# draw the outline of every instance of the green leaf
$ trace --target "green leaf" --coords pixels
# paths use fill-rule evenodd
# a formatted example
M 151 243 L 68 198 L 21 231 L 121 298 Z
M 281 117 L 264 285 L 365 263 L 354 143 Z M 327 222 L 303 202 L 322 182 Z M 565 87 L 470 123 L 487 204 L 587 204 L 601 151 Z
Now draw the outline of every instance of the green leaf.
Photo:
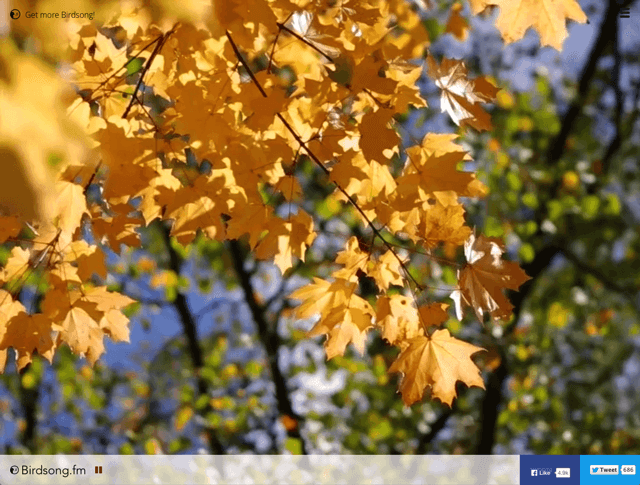
M 120 447 L 119 454 L 124 455 L 132 455 L 136 452 L 135 451 L 133 447 L 130 443 L 125 443 Z
M 556 221 L 563 213 L 563 208 L 561 203 L 557 200 L 552 200 L 548 202 L 547 206 L 549 217 L 551 221 Z
M 209 397 L 206 395 L 202 395 L 196 400 L 195 404 L 195 408 L 198 410 L 203 410 L 207 405 L 209 401 Z
M 507 181 L 511 189 L 517 192 L 518 190 L 519 192 L 522 187 L 522 182 L 519 176 L 514 172 L 509 172 L 507 175 Z
M 127 71 L 127 75 L 130 76 L 137 73 L 138 72 L 143 68 L 144 63 L 147 59 L 139 57 L 132 60 L 128 63 L 126 67 Z
M 293 455 L 301 455 L 302 453 L 302 445 L 300 440 L 295 438 L 289 437 L 288 437 L 285 442 L 285 449 L 291 453 Z
M 590 195 L 582 199 L 581 207 L 584 218 L 588 220 L 594 219 L 597 216 L 600 205 L 600 200 L 598 196 L 594 195 Z
M 393 429 L 390 423 L 387 419 L 384 419 L 374 426 L 370 427 L 369 434 L 370 438 L 376 441 L 384 440 L 389 437 L 393 434 Z
M 522 196 L 522 200 L 523 204 L 532 209 L 536 209 L 538 207 L 539 203 L 537 197 L 534 193 L 530 192 L 527 193 Z
M 525 263 L 529 263 L 530 262 L 534 259 L 535 255 L 535 251 L 532 245 L 528 243 L 523 243 L 525 244 L 522 244 L 519 250 L 519 256 L 521 260 Z
M 612 215 L 616 216 L 620 214 L 621 206 L 620 201 L 617 195 L 618 194 L 610 193 L 606 195 L 606 204 L 604 208 L 603 207 L 603 212 L 607 215 Z
M 486 219 L 484 232 L 487 237 L 501 237 L 504 235 L 504 231 L 502 223 L 496 218 L 489 215 Z
M 424 19 L 423 24 L 428 33 L 429 39 L 433 42 L 444 33 L 445 25 L 434 18 L 429 18 L 425 20 Z

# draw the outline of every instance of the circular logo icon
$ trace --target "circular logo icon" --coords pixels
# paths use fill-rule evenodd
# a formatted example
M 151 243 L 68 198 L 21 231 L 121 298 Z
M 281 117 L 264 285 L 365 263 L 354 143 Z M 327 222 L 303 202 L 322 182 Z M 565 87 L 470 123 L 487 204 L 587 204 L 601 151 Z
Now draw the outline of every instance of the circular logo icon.
M 10 467 L 10 473 L 14 475 L 18 474 L 19 470 L 19 467 L 14 465 Z
M 17 9 L 13 9 L 10 13 L 11 18 L 15 20 L 16 19 L 18 19 L 21 15 L 20 11 Z M 13 466 L 12 469 L 13 471 Z

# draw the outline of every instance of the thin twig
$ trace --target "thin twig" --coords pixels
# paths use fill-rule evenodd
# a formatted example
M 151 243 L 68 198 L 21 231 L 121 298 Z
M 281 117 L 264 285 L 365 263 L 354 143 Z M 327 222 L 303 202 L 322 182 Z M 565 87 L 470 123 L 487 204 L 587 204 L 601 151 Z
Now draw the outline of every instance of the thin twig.
M 331 181 L 336 187 L 356 209 L 360 214 L 374 233 L 392 253 L 399 263 L 406 275 L 416 286 L 422 292 L 423 286 L 417 281 L 409 271 L 404 262 L 398 255 L 392 246 L 385 240 L 380 231 L 376 227 L 356 201 L 338 184 L 334 181 Z M 330 171 L 300 137 L 287 121 L 280 113 L 276 113 L 276 117 L 280 120 L 295 139 L 305 150 L 309 156 L 325 173 L 330 178 Z M 259 90 L 263 97 L 269 97 L 266 93 L 253 73 L 250 67 L 239 51 L 229 32 L 227 30 L 226 35 L 237 57 L 249 75 L 254 84 Z
M 91 96 L 85 101 L 89 102 L 94 101 L 93 97 L 93 93 L 97 92 L 106 84 L 113 78 L 116 77 L 119 72 L 139 57 L 141 53 L 155 43 L 161 40 L 163 36 L 159 36 L 140 49 L 137 54 L 132 57 L 118 69 L 111 74 L 103 81 L 93 90 Z M 127 74 L 125 73 L 120 77 L 120 81 L 125 78 Z
M 283 30 L 279 28 L 278 33 L 276 34 L 269 59 L 269 63 L 267 69 L 267 74 L 270 74 L 273 61 L 273 58 L 275 51 L 276 46 L 280 35 L 282 31 Z M 291 12 L 284 22 L 285 23 L 290 19 L 294 12 Z
M 125 111 L 122 116 L 123 119 L 127 118 L 128 114 L 137 98 L 136 96 L 146 74 L 155 58 L 170 35 L 176 30 L 177 24 L 173 28 L 173 29 L 162 36 L 159 41 L 156 45 L 150 57 L 144 67 L 140 73 L 139 79 L 135 87 L 130 100 Z
M 333 63 L 334 61 L 333 59 L 319 48 L 303 37 L 294 31 L 285 26 L 283 23 L 277 22 L 279 29 L 284 30 L 298 39 L 313 49 L 321 55 L 330 62 Z

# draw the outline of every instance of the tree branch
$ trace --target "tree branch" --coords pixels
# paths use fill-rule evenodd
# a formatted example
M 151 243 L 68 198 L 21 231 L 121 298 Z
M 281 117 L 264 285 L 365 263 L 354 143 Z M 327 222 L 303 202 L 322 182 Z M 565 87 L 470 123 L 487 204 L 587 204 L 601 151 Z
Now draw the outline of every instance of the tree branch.
M 579 82 L 578 94 L 564 116 L 560 132 L 551 144 L 547 153 L 546 163 L 550 166 L 558 162 L 564 152 L 567 140 L 587 100 L 587 92 L 595 74 L 597 64 L 611 40 L 611 33 L 616 31 L 615 27 L 619 11 L 624 5 L 618 6 L 615 0 L 611 0 L 597 39 L 588 57 Z M 501 364 L 490 376 L 482 405 L 480 439 L 474 453 L 481 454 L 490 454 L 494 446 L 498 413 L 503 400 L 503 385 L 509 373 L 505 354 L 501 347 Z M 532 279 L 523 284 L 518 293 L 512 293 L 511 301 L 514 306 L 514 314 L 511 322 L 505 329 L 503 335 L 508 337 L 515 330 L 526 299 L 529 295 L 537 278 L 550 264 L 554 256 L 561 251 L 558 240 L 552 240 L 541 249 L 531 263 L 522 267 Z M 546 205 L 542 204 L 535 218 L 538 224 L 537 236 L 542 237 L 541 223 L 546 214 Z M 554 197 L 562 186 L 560 180 L 555 181 L 548 193 Z M 626 0 L 625 5 L 630 4 L 632 0 Z
M 32 388 L 28 388 L 23 385 L 22 377 L 31 365 L 22 370 L 20 377 L 18 375 L 20 390 L 20 400 L 22 407 L 25 423 L 20 438 L 21 443 L 32 453 L 36 453 L 37 418 L 38 407 L 38 403 L 40 395 L 40 383 L 38 377 Z
M 410 279 L 419 290 L 424 289 L 409 271 L 405 263 L 399 256 L 393 247 L 383 236 L 356 201 L 338 184 L 330 178 L 330 171 L 300 137 L 298 134 L 280 113 L 276 113 L 276 117 L 281 121 L 289 132 L 314 162 L 329 178 L 336 187 L 347 199 L 350 203 L 360 214 L 377 238 L 379 238 L 386 247 L 394 256 L 399 263 L 408 279 Z M 249 75 L 254 84 L 259 90 L 262 96 L 266 98 L 268 96 L 255 76 L 247 62 L 241 54 L 230 33 L 227 30 L 226 35 L 237 57 Z
M 457 410 L 457 399 L 451 408 L 446 408 L 434 422 L 430 426 L 430 431 L 421 437 L 415 452 L 416 455 L 422 455 L 428 453 L 429 446 L 436 437 L 445 427 L 450 417 L 454 415 Z
M 240 242 L 236 240 L 228 240 L 229 250 L 240 285 L 243 290 L 245 299 L 248 305 L 267 354 L 272 378 L 276 389 L 276 400 L 280 416 L 289 416 L 297 421 L 297 426 L 287 427 L 287 436 L 300 440 L 303 454 L 307 454 L 305 442 L 300 433 L 300 426 L 301 416 L 294 412 L 286 384 L 286 379 L 279 366 L 279 357 L 278 353 L 282 343 L 276 329 L 271 329 L 266 317 L 265 307 L 258 302 L 249 274 L 244 269 L 246 254 Z
M 503 399 L 503 385 L 509 374 L 509 370 L 507 362 L 508 357 L 504 350 L 504 346 L 498 346 L 500 354 L 500 364 L 496 370 L 489 375 L 485 394 L 481 405 L 480 436 L 474 454 L 491 454 L 494 446 L 497 421 Z M 549 245 L 539 252 L 531 263 L 525 265 L 521 268 L 532 278 L 522 285 L 517 293 L 512 292 L 511 302 L 514 306 L 514 314 L 511 322 L 504 330 L 504 337 L 512 334 L 516 327 L 527 298 L 532 291 L 536 280 L 549 266 L 559 250 L 555 245 Z
M 159 39 L 147 62 L 141 72 L 137 83 L 131 96 L 131 98 L 122 116 L 123 119 L 127 117 L 134 103 L 137 99 L 136 95 L 142 84 L 145 75 L 149 69 L 152 63 L 159 52 L 170 35 L 173 34 L 177 26 L 177 23 L 171 30 L 159 38 Z
M 183 332 L 186 338 L 190 356 L 196 377 L 199 396 L 209 396 L 209 383 L 202 375 L 202 369 L 204 365 L 203 353 L 198 339 L 196 322 L 188 306 L 186 297 L 184 293 L 178 291 L 175 300 L 173 304 L 179 316 L 183 328 Z M 169 229 L 165 226 L 161 226 L 160 231 L 169 255 L 169 268 L 177 274 L 180 274 L 183 263 L 182 259 L 172 246 Z M 216 454 L 224 454 L 224 448 L 218 438 L 213 427 L 207 424 L 205 430 L 211 453 Z M 212 409 L 208 402 L 203 412 L 205 414 Z
M 327 60 L 332 63 L 335 61 L 332 58 L 319 48 L 303 37 L 291 29 L 290 29 L 285 25 L 283 23 L 277 22 L 277 26 L 279 27 L 279 32 L 283 30 L 295 37 L 310 47 L 317 52 Z
M 622 285 L 610 278 L 597 268 L 586 263 L 568 248 L 563 246 L 561 249 L 563 255 L 579 269 L 584 272 L 590 274 L 599 280 L 608 289 L 621 294 L 627 297 L 633 301 L 634 299 L 634 292 L 640 288 L 634 288 L 630 286 Z
M 564 151 L 567 139 L 574 127 L 574 125 L 586 102 L 587 98 L 587 93 L 595 74 L 597 65 L 600 59 L 603 55 L 607 46 L 612 42 L 612 33 L 617 33 L 617 26 L 619 11 L 624 5 L 618 6 L 616 0 L 609 0 L 609 5 L 597 39 L 592 49 L 587 58 L 588 60 L 583 70 L 579 83 L 577 96 L 565 114 L 559 134 L 551 144 L 547 154 L 547 163 L 550 165 L 559 161 Z M 551 192 L 555 192 L 555 187 Z M 628 0 L 627 4 L 632 3 Z

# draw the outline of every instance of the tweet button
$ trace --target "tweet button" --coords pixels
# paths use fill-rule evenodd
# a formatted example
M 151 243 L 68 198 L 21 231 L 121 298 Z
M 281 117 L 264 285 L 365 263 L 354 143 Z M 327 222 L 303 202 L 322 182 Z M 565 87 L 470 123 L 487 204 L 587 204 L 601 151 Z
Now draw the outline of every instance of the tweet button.
M 590 475 L 619 475 L 619 465 L 605 465 L 607 466 L 599 465 L 590 465 Z

